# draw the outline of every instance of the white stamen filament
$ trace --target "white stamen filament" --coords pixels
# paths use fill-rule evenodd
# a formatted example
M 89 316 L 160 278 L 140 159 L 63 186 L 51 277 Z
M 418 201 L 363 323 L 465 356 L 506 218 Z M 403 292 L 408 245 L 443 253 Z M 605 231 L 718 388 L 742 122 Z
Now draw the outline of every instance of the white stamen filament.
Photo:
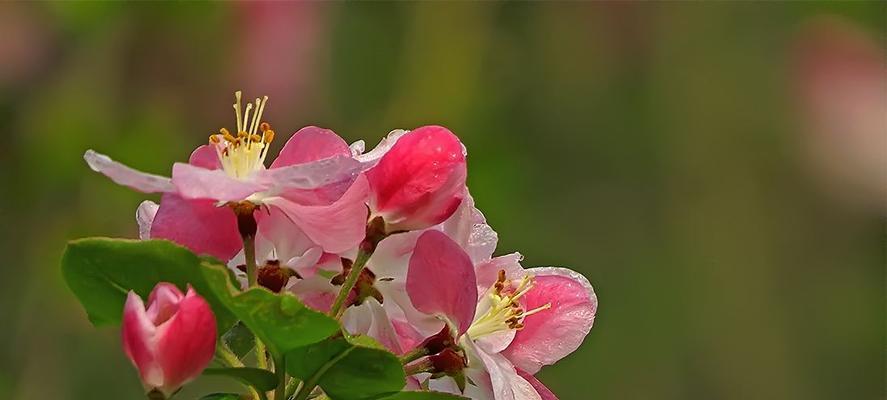
M 524 318 L 550 308 L 551 304 L 549 303 L 531 310 L 524 310 L 520 305 L 518 300 L 533 288 L 533 277 L 525 275 L 510 294 L 504 294 L 503 291 L 510 286 L 511 282 L 505 279 L 504 271 L 500 271 L 499 278 L 490 291 L 489 296 L 491 304 L 486 313 L 475 320 L 467 331 L 468 336 L 475 340 L 486 335 L 513 329 L 518 330 L 522 329 Z
M 228 175 L 237 179 L 244 179 L 248 177 L 254 172 L 264 168 L 264 161 L 268 152 L 269 144 L 274 137 L 265 134 L 274 135 L 266 124 L 265 126 L 260 139 L 257 134 L 258 129 L 263 125 L 261 120 L 268 97 L 255 98 L 255 106 L 251 101 L 246 104 L 245 110 L 241 108 L 241 91 L 236 91 L 235 96 L 236 101 L 234 107 L 237 126 L 237 131 L 233 136 L 226 129 L 221 129 L 219 134 L 211 136 L 210 143 L 216 150 L 223 169 Z

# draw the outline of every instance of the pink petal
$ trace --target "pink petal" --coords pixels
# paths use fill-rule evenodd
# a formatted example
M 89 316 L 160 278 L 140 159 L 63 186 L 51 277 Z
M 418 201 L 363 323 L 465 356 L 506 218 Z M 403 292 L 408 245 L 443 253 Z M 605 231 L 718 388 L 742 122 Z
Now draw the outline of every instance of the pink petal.
M 211 170 L 183 163 L 175 163 L 173 167 L 172 181 L 181 197 L 188 199 L 209 199 L 222 202 L 235 201 L 240 201 L 254 193 L 265 190 L 266 186 L 250 181 L 236 179 L 231 177 L 221 169 Z
M 426 126 L 404 134 L 367 174 L 372 190 L 370 206 L 373 211 L 384 217 L 391 230 L 416 230 L 426 228 L 442 222 L 455 212 L 465 194 L 466 168 L 462 145 L 458 138 L 445 128 L 437 126 Z
M 139 238 L 143 240 L 150 239 L 151 226 L 159 208 L 159 205 L 151 201 L 146 200 L 141 203 L 137 209 L 136 218 L 139 228 Z
M 577 272 L 564 268 L 534 268 L 526 271 L 535 277 L 535 286 L 522 298 L 524 307 L 531 309 L 550 303 L 551 308 L 527 317 L 523 320 L 524 328 L 518 332 L 511 344 L 503 353 L 507 357 L 519 368 L 531 374 L 538 372 L 542 366 L 550 365 L 576 350 L 589 332 L 593 324 L 597 306 L 597 298 L 588 280 Z
M 406 285 L 407 292 L 415 308 L 427 314 L 434 314 L 446 317 L 455 324 L 460 334 L 467 330 L 473 319 L 477 302 L 477 289 L 473 266 L 467 254 L 451 239 L 441 232 L 434 230 L 429 230 L 420 236 L 410 259 Z
M 175 191 L 175 189 L 169 178 L 157 175 L 145 173 L 126 166 L 113 160 L 107 156 L 96 152 L 92 150 L 87 150 L 84 155 L 85 160 L 92 170 L 103 174 L 116 183 L 146 193 L 158 193 Z
M 190 287 L 180 303 L 179 308 L 175 315 L 158 330 L 157 359 L 163 370 L 164 384 L 160 389 L 168 395 L 180 387 L 198 376 L 213 358 L 216 344 L 216 321 L 208 303 Z
M 331 130 L 313 126 L 309 126 L 301 129 L 292 135 L 281 150 L 278 156 L 271 164 L 272 169 L 293 165 L 302 164 L 336 156 L 344 156 L 351 157 L 351 150 L 346 142 Z
M 162 372 L 155 358 L 156 344 L 154 340 L 156 329 L 147 314 L 142 299 L 132 291 L 129 291 L 124 308 L 121 332 L 124 352 L 139 372 L 142 381 L 149 389 L 163 384 Z
M 361 177 L 357 179 L 342 197 L 332 204 L 327 206 L 309 206 L 301 205 L 280 197 L 276 197 L 265 199 L 265 203 L 278 208 L 309 238 L 327 252 L 336 253 L 345 251 L 358 245 L 365 235 L 367 212 L 365 201 L 368 189 L 367 181 Z
M 412 325 L 405 321 L 396 319 L 391 320 L 394 329 L 399 341 L 401 349 L 413 349 L 423 341 L 423 337 Z
M 557 396 L 552 392 L 541 382 L 534 376 L 523 371 L 517 368 L 517 373 L 528 382 L 529 382 L 538 393 L 542 400 L 558 400 Z
M 208 145 L 201 145 L 194 150 L 190 156 L 189 160 L 189 164 L 199 167 L 212 170 L 223 168 L 219 159 L 218 152 L 214 146 Z
M 232 210 L 227 207 L 216 207 L 214 202 L 210 200 L 186 200 L 172 193 L 163 196 L 151 228 L 151 237 L 170 240 L 186 247 L 198 254 L 207 254 L 226 261 L 235 256 L 242 246 L 242 242 L 238 231 L 236 218 Z
M 185 295 L 174 285 L 170 283 L 162 282 L 155 286 L 149 296 L 148 303 L 147 314 L 153 325 L 158 326 L 165 322 L 178 310 L 179 304 Z

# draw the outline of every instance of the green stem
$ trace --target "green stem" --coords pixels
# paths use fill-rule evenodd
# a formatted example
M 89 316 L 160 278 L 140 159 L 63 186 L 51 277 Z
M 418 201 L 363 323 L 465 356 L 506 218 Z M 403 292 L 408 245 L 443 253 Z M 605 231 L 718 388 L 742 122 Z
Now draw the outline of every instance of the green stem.
M 149 391 L 146 395 L 149 400 L 166 400 L 167 398 L 159 391 L 155 389 L 150 392 Z
M 362 244 L 358 253 L 355 261 L 352 266 L 348 276 L 341 288 L 330 311 L 330 316 L 340 319 L 345 310 L 344 303 L 352 289 L 353 289 L 362 271 L 373 252 L 374 246 L 365 246 Z
M 242 235 L 246 269 L 247 269 L 248 287 L 250 288 L 257 287 L 257 270 L 255 252 L 255 235 Z M 257 336 L 255 340 L 256 350 L 256 355 L 258 367 L 262 369 L 268 369 L 268 361 L 266 355 L 266 348 L 263 342 Z
M 402 364 L 405 365 L 422 357 L 429 354 L 428 348 L 422 347 L 417 347 L 417 348 L 405 354 L 399 358 Z
M 275 392 L 274 400 L 286 400 L 286 391 L 287 377 L 285 365 L 285 357 L 277 357 L 274 361 L 276 374 L 278 379 L 278 385 Z
M 222 343 L 222 341 L 218 341 L 216 349 L 216 356 L 219 361 L 225 366 L 234 368 L 243 367 L 244 365 L 237 356 Z
M 263 342 L 256 337 L 255 342 L 255 351 L 258 367 L 262 369 L 268 370 L 269 364 L 268 364 L 266 347 Z
M 216 356 L 220 363 L 228 367 L 235 368 L 243 368 L 244 366 L 243 362 L 229 349 L 223 343 L 219 342 L 216 349 Z M 266 400 L 267 398 L 264 393 L 257 391 L 254 387 L 247 385 L 247 387 L 253 399 L 262 400 Z
M 252 288 L 257 286 L 257 269 L 255 255 L 255 236 L 243 236 L 243 242 L 245 261 L 247 271 L 248 287 Z

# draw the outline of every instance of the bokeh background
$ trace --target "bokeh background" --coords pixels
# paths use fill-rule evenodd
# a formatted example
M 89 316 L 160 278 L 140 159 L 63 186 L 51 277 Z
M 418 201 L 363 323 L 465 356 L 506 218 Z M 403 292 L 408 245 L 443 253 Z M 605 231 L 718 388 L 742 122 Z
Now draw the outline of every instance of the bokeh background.
M 522 251 L 528 265 L 567 265 L 585 273 L 593 283 L 601 301 L 595 327 L 582 348 L 540 376 L 563 399 L 885 399 L 885 176 L 887 144 L 886 2 L 549 3 L 42 3 L 2 2 L 0 10 L 0 253 L 3 257 L 0 285 L 0 397 L 7 399 L 141 399 L 138 379 L 120 350 L 116 329 L 94 330 L 60 276 L 58 262 L 66 240 L 84 236 L 137 236 L 133 210 L 145 196 L 115 185 L 88 169 L 81 156 L 90 147 L 143 170 L 163 174 L 221 126 L 232 126 L 232 91 L 271 96 L 265 116 L 281 134 L 312 124 L 331 128 L 350 141 L 365 137 L 371 146 L 390 130 L 434 123 L 449 126 L 469 146 L 469 181 L 473 196 L 501 237 L 499 253 Z M 203 379 L 181 396 L 191 400 L 209 380 Z

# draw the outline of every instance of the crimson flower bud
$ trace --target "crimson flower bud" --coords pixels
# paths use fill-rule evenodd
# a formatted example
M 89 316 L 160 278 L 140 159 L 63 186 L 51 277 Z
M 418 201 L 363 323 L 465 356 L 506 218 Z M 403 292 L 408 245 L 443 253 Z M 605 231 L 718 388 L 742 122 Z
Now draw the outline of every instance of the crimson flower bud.
M 374 216 L 380 216 L 385 220 L 387 233 L 408 230 L 420 230 L 440 223 L 453 214 L 465 196 L 466 162 L 462 144 L 456 136 L 446 128 L 438 126 L 423 126 L 403 135 L 379 161 L 377 165 L 366 173 L 371 189 L 369 205 Z
M 182 386 L 200 375 L 213 358 L 216 344 L 216 321 L 208 303 L 189 286 L 185 295 L 175 285 L 168 283 L 159 283 L 149 295 L 147 309 L 139 296 L 133 292 L 129 292 L 124 308 L 122 327 L 122 340 L 125 353 L 139 372 L 143 384 L 147 392 L 159 392 L 168 397 Z

